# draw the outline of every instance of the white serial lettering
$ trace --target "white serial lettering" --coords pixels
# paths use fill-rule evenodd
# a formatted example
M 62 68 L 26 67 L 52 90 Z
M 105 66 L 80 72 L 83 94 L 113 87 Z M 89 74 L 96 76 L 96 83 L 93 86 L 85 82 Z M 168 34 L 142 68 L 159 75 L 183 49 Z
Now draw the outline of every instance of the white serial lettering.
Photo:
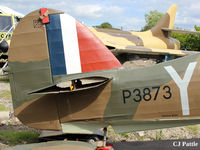
M 183 81 L 178 74 L 172 66 L 166 66 L 164 67 L 169 74 L 172 78 L 178 87 L 179 87 L 181 99 L 182 110 L 182 114 L 185 115 L 190 115 L 189 105 L 188 96 L 188 86 L 190 81 L 196 65 L 197 63 L 198 62 L 193 62 L 189 64 L 186 70 L 185 74 L 183 78 Z

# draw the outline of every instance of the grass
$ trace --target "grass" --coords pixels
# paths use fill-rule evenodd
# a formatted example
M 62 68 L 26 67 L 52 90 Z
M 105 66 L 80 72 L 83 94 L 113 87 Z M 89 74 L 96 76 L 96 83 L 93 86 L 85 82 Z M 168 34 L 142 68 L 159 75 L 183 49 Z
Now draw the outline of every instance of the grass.
M 132 134 L 130 133 L 121 133 L 121 137 L 126 138 L 127 138 Z
M 11 99 L 11 92 L 7 90 L 4 90 L 0 91 L 0 98 Z
M 192 131 L 193 134 L 196 135 L 198 134 L 198 126 L 194 125 L 195 126 L 187 126 L 187 128 L 191 131 Z
M 15 132 L 11 130 L 7 131 L 2 130 L 2 132 L 0 129 L 0 141 L 3 143 L 5 143 L 11 146 L 12 146 L 16 145 L 21 144 L 31 143 L 40 142 L 38 141 L 39 133 L 35 131 L 21 131 Z
M 1 105 L 0 106 L 0 111 L 9 111 L 3 104 Z
M 154 140 L 162 140 L 163 136 L 162 130 L 158 131 L 156 131 L 156 139 Z
M 0 76 L 0 82 L 9 83 L 9 81 L 8 76 Z
M 139 141 L 144 141 L 145 138 L 141 136 L 138 136 L 137 139 Z

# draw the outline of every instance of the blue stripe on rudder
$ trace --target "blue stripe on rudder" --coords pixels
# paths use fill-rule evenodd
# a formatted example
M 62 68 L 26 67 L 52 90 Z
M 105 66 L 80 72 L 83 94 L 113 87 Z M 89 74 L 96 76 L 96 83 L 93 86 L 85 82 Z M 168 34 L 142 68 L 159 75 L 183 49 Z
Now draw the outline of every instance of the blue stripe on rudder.
M 63 75 L 67 74 L 67 72 L 65 62 L 64 49 L 63 44 L 62 33 L 61 28 L 60 15 L 56 14 L 57 15 L 49 15 L 50 23 L 48 24 L 46 24 L 47 37 L 48 41 L 49 53 L 50 57 L 50 61 L 52 74 L 53 76 L 58 75 Z

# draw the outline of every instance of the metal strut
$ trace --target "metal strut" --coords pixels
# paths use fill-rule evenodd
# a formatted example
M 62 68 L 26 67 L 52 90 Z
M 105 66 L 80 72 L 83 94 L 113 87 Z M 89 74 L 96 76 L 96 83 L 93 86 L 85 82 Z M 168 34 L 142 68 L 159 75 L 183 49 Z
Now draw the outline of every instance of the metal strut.
M 107 137 L 106 139 L 107 131 L 107 127 L 104 127 L 103 131 L 104 133 L 104 139 L 103 146 L 106 147 L 106 143 Z

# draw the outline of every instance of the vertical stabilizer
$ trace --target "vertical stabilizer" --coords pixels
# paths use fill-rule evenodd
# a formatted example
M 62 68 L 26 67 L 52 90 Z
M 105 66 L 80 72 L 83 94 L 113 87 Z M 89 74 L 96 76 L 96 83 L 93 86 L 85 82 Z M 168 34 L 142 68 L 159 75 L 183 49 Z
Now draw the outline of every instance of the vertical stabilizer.
M 25 16 L 18 24 L 13 34 L 11 44 L 9 51 L 8 65 L 9 69 L 9 76 L 13 103 L 15 115 L 21 122 L 28 126 L 40 129 L 60 130 L 61 129 L 57 105 L 57 102 L 61 100 L 60 94 L 49 94 L 51 95 L 39 94 L 33 95 L 32 93 L 41 89 L 46 89 L 50 87 L 55 87 L 59 83 L 56 79 L 60 80 L 65 78 L 65 82 L 70 81 L 66 77 L 76 78 L 74 74 L 114 69 L 122 66 L 114 55 L 107 48 L 89 29 L 74 18 L 57 10 L 49 9 L 48 10 L 49 23 L 44 24 L 40 18 L 40 10 L 37 10 Z
M 175 4 L 173 5 L 169 8 L 167 12 L 163 17 L 156 25 L 156 26 L 151 29 L 152 34 L 155 36 L 162 36 L 164 35 L 162 31 L 162 28 L 166 28 L 173 29 L 175 19 L 176 13 L 178 7 L 177 4 Z

